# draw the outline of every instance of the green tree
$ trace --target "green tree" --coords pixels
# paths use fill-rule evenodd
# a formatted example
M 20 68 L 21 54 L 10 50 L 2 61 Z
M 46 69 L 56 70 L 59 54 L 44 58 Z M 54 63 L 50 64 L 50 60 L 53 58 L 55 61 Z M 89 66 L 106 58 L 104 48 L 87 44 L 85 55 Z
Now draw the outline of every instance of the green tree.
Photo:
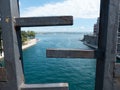
M 33 31 L 27 31 L 28 38 L 31 39 L 35 38 L 35 32 Z
M 22 43 L 22 44 L 26 43 L 24 42 L 27 41 L 28 37 L 27 32 L 23 31 L 21 31 Z
M 36 38 L 35 37 L 35 32 L 33 31 L 26 31 L 28 32 L 24 31 L 21 31 L 22 43 L 23 45 L 27 40 L 32 39 Z

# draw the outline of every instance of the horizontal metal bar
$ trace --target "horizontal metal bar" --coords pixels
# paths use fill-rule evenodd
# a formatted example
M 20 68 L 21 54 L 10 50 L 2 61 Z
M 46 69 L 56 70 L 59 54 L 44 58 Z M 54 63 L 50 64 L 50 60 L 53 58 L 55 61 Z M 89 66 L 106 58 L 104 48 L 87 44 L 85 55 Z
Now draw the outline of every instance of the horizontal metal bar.
M 22 84 L 21 86 L 21 90 L 68 90 L 68 84 L 66 83 L 54 83 L 52 84 Z
M 71 49 L 47 49 L 46 52 L 46 57 L 49 58 L 95 58 L 95 51 L 93 50 L 85 50 Z
M 115 78 L 120 78 L 120 63 L 116 63 L 115 66 L 114 72 Z
M 56 16 L 52 17 L 28 17 L 24 18 L 26 17 L 20 18 L 15 18 L 16 23 L 15 26 L 22 27 L 28 27 L 43 26 L 54 26 L 69 25 L 73 25 L 73 17 L 71 16 Z
M 0 82 L 4 82 L 7 81 L 6 71 L 5 68 L 1 67 L 0 68 Z

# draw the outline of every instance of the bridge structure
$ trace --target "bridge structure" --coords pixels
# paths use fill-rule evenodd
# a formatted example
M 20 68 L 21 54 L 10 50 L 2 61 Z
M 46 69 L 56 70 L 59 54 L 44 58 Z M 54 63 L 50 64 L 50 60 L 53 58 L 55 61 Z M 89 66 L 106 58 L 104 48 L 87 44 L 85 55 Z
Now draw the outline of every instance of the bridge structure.
M 0 70 L 0 90 L 68 90 L 69 88 L 68 83 L 63 83 L 43 84 L 25 84 L 24 81 L 24 75 L 23 64 L 21 42 L 21 27 L 26 27 L 47 26 L 53 26 L 72 25 L 73 23 L 73 17 L 71 16 L 61 16 L 41 17 L 20 17 L 19 9 L 18 0 L 0 0 L 0 22 L 2 33 L 3 44 L 4 50 L 4 57 L 5 67 L 1 67 Z M 49 58 L 94 58 L 97 60 L 96 67 L 96 75 L 95 86 L 95 90 L 120 90 L 120 64 L 116 62 L 117 41 L 117 33 L 119 25 L 119 0 L 101 0 L 100 13 L 99 33 L 98 48 L 97 50 L 87 50 L 69 49 L 71 50 L 65 49 L 47 49 L 46 52 L 46 57 Z

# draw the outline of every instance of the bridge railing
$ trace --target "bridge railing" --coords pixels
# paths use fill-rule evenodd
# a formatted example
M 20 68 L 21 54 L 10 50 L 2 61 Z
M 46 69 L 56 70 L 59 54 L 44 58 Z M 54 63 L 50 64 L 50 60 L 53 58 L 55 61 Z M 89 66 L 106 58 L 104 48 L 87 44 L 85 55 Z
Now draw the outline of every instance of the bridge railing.
M 49 84 L 24 84 L 24 71 L 22 65 L 23 65 L 22 56 L 22 50 L 21 45 L 22 47 L 21 40 L 21 27 L 42 26 L 49 26 L 68 25 L 72 25 L 73 23 L 73 17 L 71 16 L 48 17 L 39 17 L 33 18 L 35 17 L 30 17 L 26 18 L 20 17 L 19 12 L 18 0 L 0 0 L 0 19 L 1 17 L 0 24 L 1 24 L 3 41 L 4 51 L 5 68 L 1 68 L 0 70 L 1 72 L 0 76 L 1 80 L 0 85 L 0 90 L 68 90 L 68 85 L 67 83 Z M 119 67 L 120 65 L 115 63 L 116 61 L 117 34 L 118 26 L 119 12 L 118 14 L 119 8 L 119 0 L 101 0 L 100 20 L 99 27 L 99 31 L 98 50 L 94 51 L 77 50 L 73 50 L 73 49 L 68 50 L 54 49 L 55 50 L 48 49 L 47 51 L 47 55 L 50 59 L 50 57 L 55 58 L 83 58 L 95 58 L 97 59 L 96 70 L 96 77 L 95 90 L 119 90 L 120 86 L 118 82 L 120 68 Z M 2 82 L 5 81 L 7 82 Z

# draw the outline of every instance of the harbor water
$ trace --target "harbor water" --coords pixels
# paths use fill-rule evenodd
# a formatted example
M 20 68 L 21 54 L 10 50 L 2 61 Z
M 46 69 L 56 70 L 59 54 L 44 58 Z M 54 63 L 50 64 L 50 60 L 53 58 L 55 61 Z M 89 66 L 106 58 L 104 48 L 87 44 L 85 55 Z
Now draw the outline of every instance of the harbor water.
M 83 37 L 83 33 L 46 33 L 44 34 L 36 34 L 36 38 L 39 39 L 39 40 L 36 45 L 33 46 L 23 51 L 24 64 L 25 78 L 25 83 L 31 84 L 46 83 L 62 83 L 60 82 L 68 83 L 69 85 L 69 89 L 72 90 L 94 90 L 95 82 L 95 78 L 96 60 L 94 59 L 83 59 L 79 58 L 77 59 L 69 58 L 71 59 L 61 58 L 46 58 L 46 49 L 49 48 L 69 48 L 73 48 L 77 49 L 86 50 L 90 49 L 90 48 L 86 46 L 80 41 Z

